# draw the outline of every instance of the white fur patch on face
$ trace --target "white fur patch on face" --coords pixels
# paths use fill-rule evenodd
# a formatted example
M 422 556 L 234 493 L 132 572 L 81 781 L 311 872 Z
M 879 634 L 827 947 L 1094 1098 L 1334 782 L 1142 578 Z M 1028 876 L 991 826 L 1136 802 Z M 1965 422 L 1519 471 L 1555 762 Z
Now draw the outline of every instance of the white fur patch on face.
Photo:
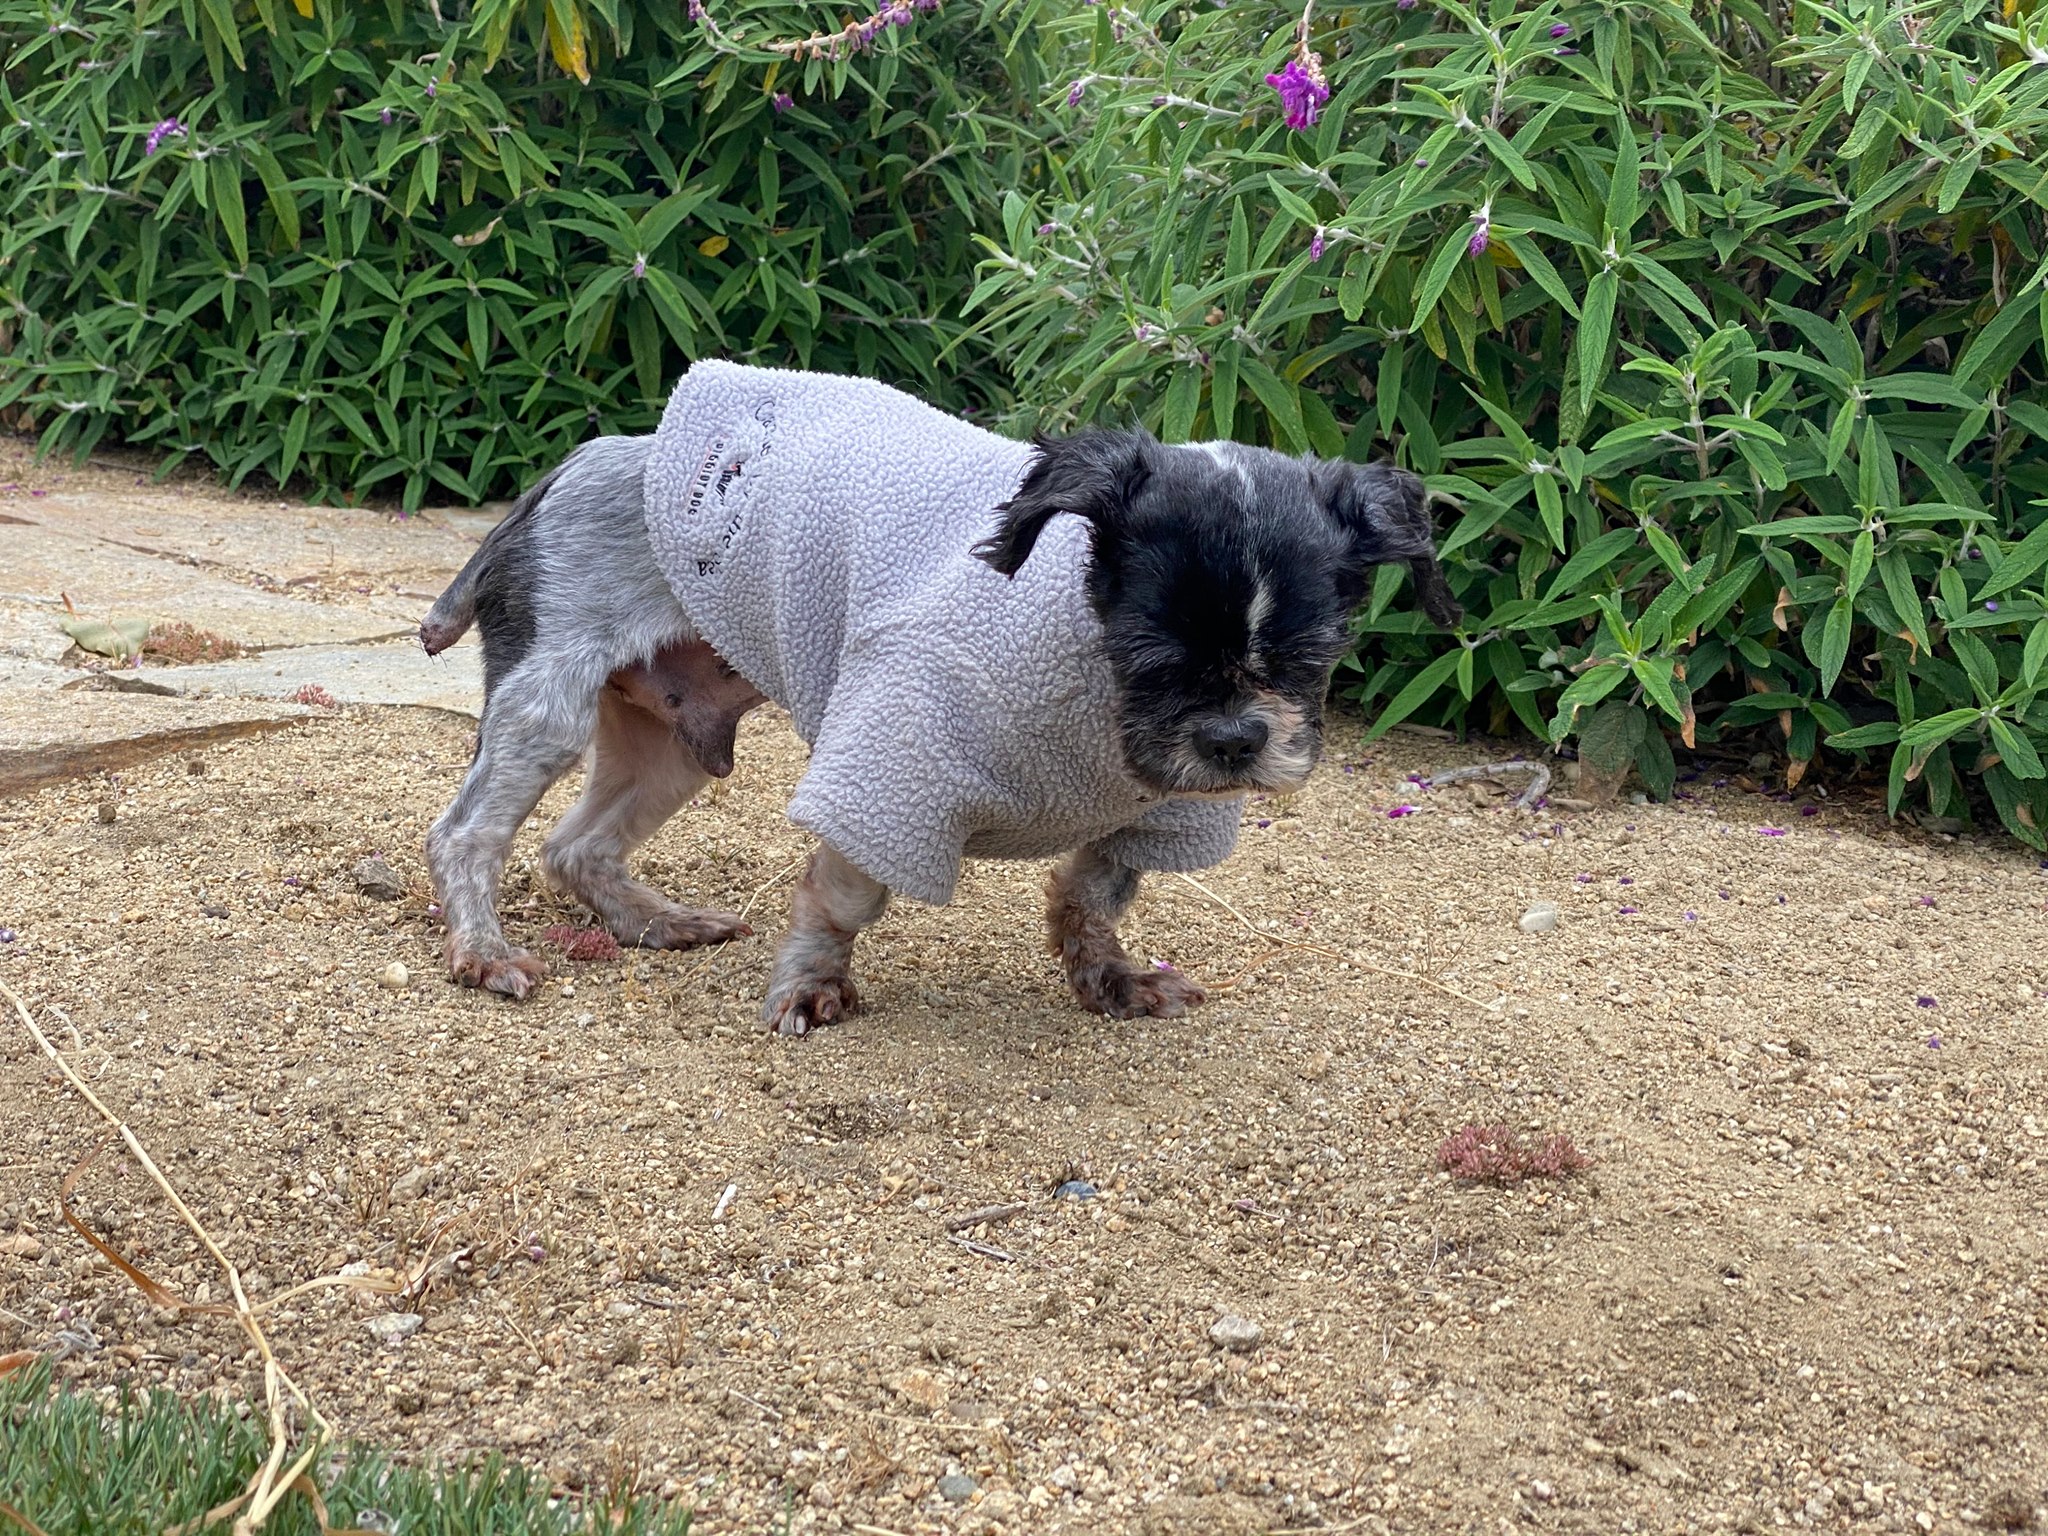
M 1194 451 L 1204 454 L 1219 466 L 1232 472 L 1247 493 L 1251 490 L 1251 482 L 1249 474 L 1234 452 L 1235 444 L 1221 442 L 1206 442 L 1186 445 Z
M 1252 599 L 1246 611 L 1247 643 L 1246 664 L 1256 674 L 1264 671 L 1264 657 L 1259 634 L 1274 612 L 1275 598 L 1270 581 L 1262 575 L 1257 581 Z

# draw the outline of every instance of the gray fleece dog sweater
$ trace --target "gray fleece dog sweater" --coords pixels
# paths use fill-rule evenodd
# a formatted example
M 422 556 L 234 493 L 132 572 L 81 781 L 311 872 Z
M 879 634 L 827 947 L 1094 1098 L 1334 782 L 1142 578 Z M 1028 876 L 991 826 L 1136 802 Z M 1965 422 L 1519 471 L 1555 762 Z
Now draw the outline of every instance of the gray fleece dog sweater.
M 890 890 L 936 905 L 951 900 L 963 856 L 1040 858 L 1099 841 L 1114 861 L 1139 870 L 1189 871 L 1218 863 L 1234 848 L 1243 800 L 1178 799 L 1145 789 L 1129 773 L 1115 732 L 1113 680 L 1085 589 L 1090 530 L 1080 517 L 1055 517 L 1014 580 L 971 555 L 1019 487 L 1035 450 L 968 425 L 894 389 L 868 380 L 703 361 L 693 365 L 671 393 L 645 475 L 649 542 L 685 613 L 718 654 L 790 716 L 813 753 L 788 814 Z

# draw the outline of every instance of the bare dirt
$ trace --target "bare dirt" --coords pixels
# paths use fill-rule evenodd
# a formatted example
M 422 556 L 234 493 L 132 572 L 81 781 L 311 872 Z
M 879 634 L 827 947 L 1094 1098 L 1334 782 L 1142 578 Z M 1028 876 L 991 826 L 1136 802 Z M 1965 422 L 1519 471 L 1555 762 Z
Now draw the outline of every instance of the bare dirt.
M 152 1151 L 263 1295 L 346 1269 L 425 1284 L 417 1301 L 320 1290 L 281 1305 L 271 1335 L 344 1432 L 419 1458 L 506 1450 L 577 1488 L 626 1479 L 698 1504 L 701 1531 L 1181 1533 L 2023 1529 L 2048 1512 L 2048 873 L 2012 843 L 1889 825 L 1860 791 L 1777 800 L 1710 768 L 1672 805 L 1526 817 L 1463 789 L 1421 792 L 1405 775 L 1485 759 L 1486 749 L 1407 736 L 1368 747 L 1342 718 L 1316 780 L 1292 802 L 1253 805 L 1237 856 L 1200 882 L 1154 878 L 1126 933 L 1134 952 L 1193 972 L 1215 999 L 1185 1021 L 1114 1023 L 1076 1010 L 1039 943 L 1042 866 L 978 864 L 951 909 L 898 905 L 861 948 L 862 1015 L 805 1040 L 762 1037 L 753 1014 L 804 843 L 781 815 L 803 754 L 781 717 L 749 720 L 734 780 L 659 833 L 640 866 L 684 900 L 750 909 L 764 936 L 716 951 L 568 963 L 524 1006 L 452 988 L 441 977 L 420 842 L 467 765 L 469 724 L 452 713 L 354 708 L 0 801 L 0 972 Z M 13 1019 L 0 1017 L 0 1349 L 49 1348 L 75 1382 L 261 1392 L 244 1340 L 223 1318 L 156 1311 L 58 1218 L 57 1190 L 103 1133 Z M 221 1282 L 142 1177 L 108 1153 L 78 1179 L 75 1205 L 129 1260 L 196 1303 L 221 1299 Z M 1471 1188 L 1433 1167 L 1447 1135 L 1498 1121 L 1537 1140 L 1561 1132 L 1596 1161 L 1577 1177 Z M 515 936 L 589 919 L 539 886 L 532 859 L 569 783 L 521 838 L 505 901 Z M 388 860 L 404 894 L 375 900 L 351 876 L 366 855 Z M 424 1325 L 388 1344 L 368 1324 L 409 1311 Z M 1555 932 L 1518 931 L 1533 901 L 1558 904 Z M 948 1219 L 1001 1204 L 1022 1210 L 955 1234 Z

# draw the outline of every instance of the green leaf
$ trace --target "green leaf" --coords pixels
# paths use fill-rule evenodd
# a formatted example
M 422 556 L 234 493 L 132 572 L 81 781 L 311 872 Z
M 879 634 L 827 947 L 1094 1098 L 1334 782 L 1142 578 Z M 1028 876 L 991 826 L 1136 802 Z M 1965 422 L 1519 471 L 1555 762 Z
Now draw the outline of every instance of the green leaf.
M 115 658 L 124 658 L 139 653 L 151 628 L 150 620 L 137 618 L 118 619 L 110 621 L 85 618 L 65 618 L 58 621 L 60 627 L 81 649 L 94 654 Z
M 1585 304 L 1574 344 L 1579 376 L 1579 405 L 1582 413 L 1588 411 L 1608 368 L 1608 357 L 1619 282 L 1613 270 L 1602 270 L 1594 275 L 1588 287 Z
M 1947 711 L 1912 725 L 1902 731 L 1900 739 L 1903 746 L 1923 751 L 1950 739 L 1966 728 L 1976 724 L 1982 717 L 1978 709 L 1966 708 Z
M 2048 520 L 2044 520 L 2006 553 L 1991 576 L 1977 591 L 1974 599 L 1980 602 L 1997 596 L 2021 584 L 2048 563 Z
M 1846 594 L 1831 605 L 1825 619 L 1816 662 L 1821 676 L 1820 691 L 1823 696 L 1830 694 L 1847 658 L 1853 619 L 1853 602 Z
M 1464 650 L 1461 646 L 1441 654 L 1429 663 L 1399 691 L 1366 731 L 1364 739 L 1368 741 L 1377 739 L 1393 726 L 1405 719 L 1430 698 L 1453 673 Z
M 1411 331 L 1419 329 L 1434 310 L 1461 256 L 1465 254 L 1470 235 L 1469 230 L 1455 230 L 1440 246 L 1425 270 L 1418 290 L 1415 308 L 1408 327 Z
M 1893 744 L 1900 738 L 1900 727 L 1895 721 L 1882 721 L 1829 735 L 1823 739 L 1829 747 L 1846 750 Z
M 2031 742 L 2004 719 L 1993 717 L 1988 722 L 1991 735 L 2004 764 L 2015 777 L 2022 780 L 2039 779 L 2045 776 L 2042 760 Z
M 1161 433 L 1162 442 L 1183 443 L 1187 441 L 1200 403 L 1203 376 L 1196 367 L 1187 366 L 1176 370 L 1168 386 L 1164 403 Z

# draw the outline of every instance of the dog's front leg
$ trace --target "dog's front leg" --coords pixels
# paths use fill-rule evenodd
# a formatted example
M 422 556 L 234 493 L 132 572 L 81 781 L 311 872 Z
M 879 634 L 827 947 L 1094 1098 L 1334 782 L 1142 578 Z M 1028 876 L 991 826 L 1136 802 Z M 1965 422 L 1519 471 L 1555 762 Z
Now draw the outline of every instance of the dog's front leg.
M 879 919 L 891 899 L 888 889 L 859 870 L 829 845 L 821 844 L 793 893 L 791 927 L 778 949 L 762 1016 L 763 1024 L 782 1035 L 803 1035 L 815 1026 L 833 1023 L 858 1006 L 858 993 L 847 972 L 857 932 Z
M 1175 971 L 1136 967 L 1124 949 L 1115 930 L 1118 922 L 1134 901 L 1140 884 L 1140 873 L 1113 861 L 1094 844 L 1075 851 L 1056 868 L 1048 884 L 1048 926 L 1050 951 L 1061 961 L 1077 999 L 1088 1009 L 1118 1018 L 1176 1017 L 1207 1000 L 1203 988 Z

